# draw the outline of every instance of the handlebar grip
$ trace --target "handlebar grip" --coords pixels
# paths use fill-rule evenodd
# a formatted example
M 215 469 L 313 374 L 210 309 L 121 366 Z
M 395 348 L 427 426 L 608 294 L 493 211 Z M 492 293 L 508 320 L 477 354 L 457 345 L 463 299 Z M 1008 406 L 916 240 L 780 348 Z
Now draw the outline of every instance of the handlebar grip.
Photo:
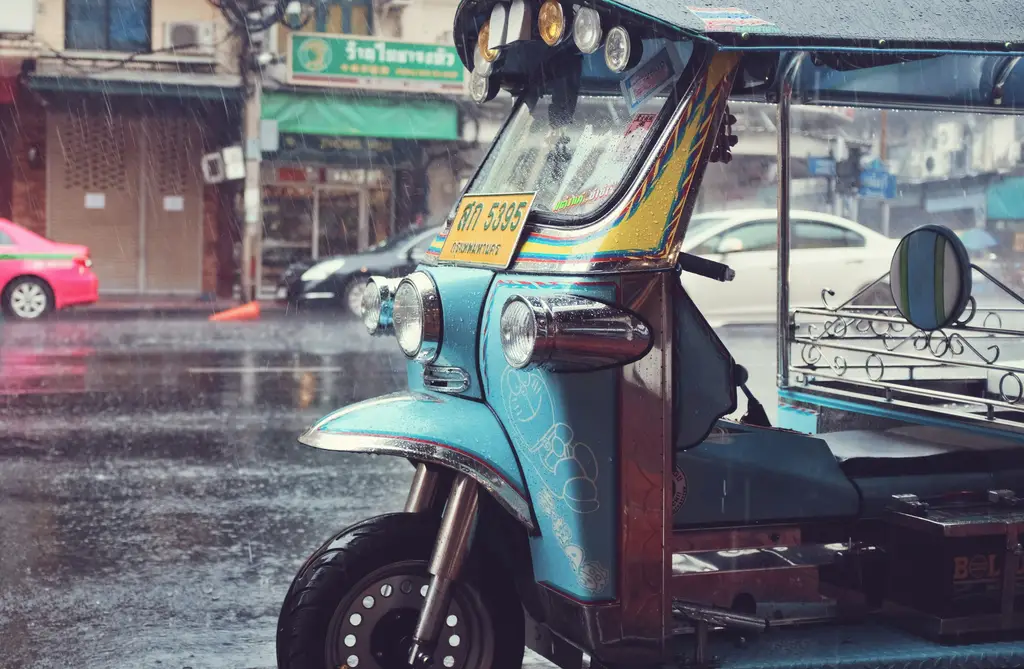
M 722 282 L 732 281 L 735 276 L 735 271 L 727 265 L 691 254 L 680 252 L 678 259 L 677 264 L 681 271 L 699 275 L 704 277 Z

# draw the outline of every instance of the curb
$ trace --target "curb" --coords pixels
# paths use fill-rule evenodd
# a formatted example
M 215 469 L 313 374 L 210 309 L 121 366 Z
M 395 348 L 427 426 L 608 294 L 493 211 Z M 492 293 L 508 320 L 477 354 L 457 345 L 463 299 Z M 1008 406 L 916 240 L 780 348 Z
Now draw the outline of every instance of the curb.
M 240 304 L 233 303 L 215 304 L 207 303 L 200 305 L 189 304 L 185 305 L 147 305 L 113 306 L 93 305 L 85 307 L 71 308 L 52 314 L 47 320 L 59 322 L 96 320 L 188 319 L 206 320 L 215 313 L 238 306 Z M 261 317 L 277 317 L 287 315 L 289 311 L 285 306 L 274 303 L 260 302 Z

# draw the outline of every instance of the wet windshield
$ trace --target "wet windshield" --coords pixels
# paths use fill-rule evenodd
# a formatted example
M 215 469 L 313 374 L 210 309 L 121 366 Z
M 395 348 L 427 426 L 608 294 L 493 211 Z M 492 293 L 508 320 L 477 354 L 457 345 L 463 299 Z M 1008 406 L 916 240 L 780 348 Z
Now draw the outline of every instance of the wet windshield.
M 692 54 L 693 44 L 688 41 L 644 40 L 644 58 L 636 67 L 617 75 L 608 70 L 600 53 L 585 57 L 583 65 L 584 86 L 588 77 L 599 78 L 604 92 L 599 95 L 580 94 L 573 100 L 575 109 L 568 111 L 554 101 L 563 80 L 548 81 L 544 88 L 530 91 L 516 109 L 467 192 L 472 194 L 539 191 L 532 210 L 555 220 L 576 220 L 588 217 L 605 203 L 627 176 L 664 112 L 672 111 L 666 104 Z

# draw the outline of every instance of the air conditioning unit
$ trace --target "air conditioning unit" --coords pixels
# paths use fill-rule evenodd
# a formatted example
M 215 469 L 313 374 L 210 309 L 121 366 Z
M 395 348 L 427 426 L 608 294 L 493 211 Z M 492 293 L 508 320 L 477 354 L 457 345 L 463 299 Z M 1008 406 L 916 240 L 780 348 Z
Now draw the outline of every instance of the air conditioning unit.
M 934 179 L 949 176 L 951 172 L 952 166 L 951 156 L 948 152 L 940 151 L 930 151 L 923 153 L 920 157 L 921 175 L 927 179 Z
M 191 55 L 213 55 L 215 51 L 215 26 L 214 22 L 182 21 L 165 23 L 164 40 L 164 47 L 172 53 Z

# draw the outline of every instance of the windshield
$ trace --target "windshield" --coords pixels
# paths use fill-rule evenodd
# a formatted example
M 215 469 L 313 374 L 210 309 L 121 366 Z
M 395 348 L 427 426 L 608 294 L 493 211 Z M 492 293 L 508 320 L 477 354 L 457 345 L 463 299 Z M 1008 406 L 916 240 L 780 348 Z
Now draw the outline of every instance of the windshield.
M 470 194 L 538 191 L 533 210 L 554 219 L 577 221 L 594 213 L 623 183 L 664 113 L 669 113 L 672 107 L 667 102 L 694 50 L 691 42 L 652 39 L 643 41 L 644 57 L 636 67 L 621 74 L 614 74 L 605 66 L 600 52 L 583 58 L 583 79 L 591 77 L 602 83 L 600 94 L 580 94 L 565 106 L 559 96 L 567 75 L 547 83 L 543 90 L 534 91 L 519 104 L 469 189 Z

